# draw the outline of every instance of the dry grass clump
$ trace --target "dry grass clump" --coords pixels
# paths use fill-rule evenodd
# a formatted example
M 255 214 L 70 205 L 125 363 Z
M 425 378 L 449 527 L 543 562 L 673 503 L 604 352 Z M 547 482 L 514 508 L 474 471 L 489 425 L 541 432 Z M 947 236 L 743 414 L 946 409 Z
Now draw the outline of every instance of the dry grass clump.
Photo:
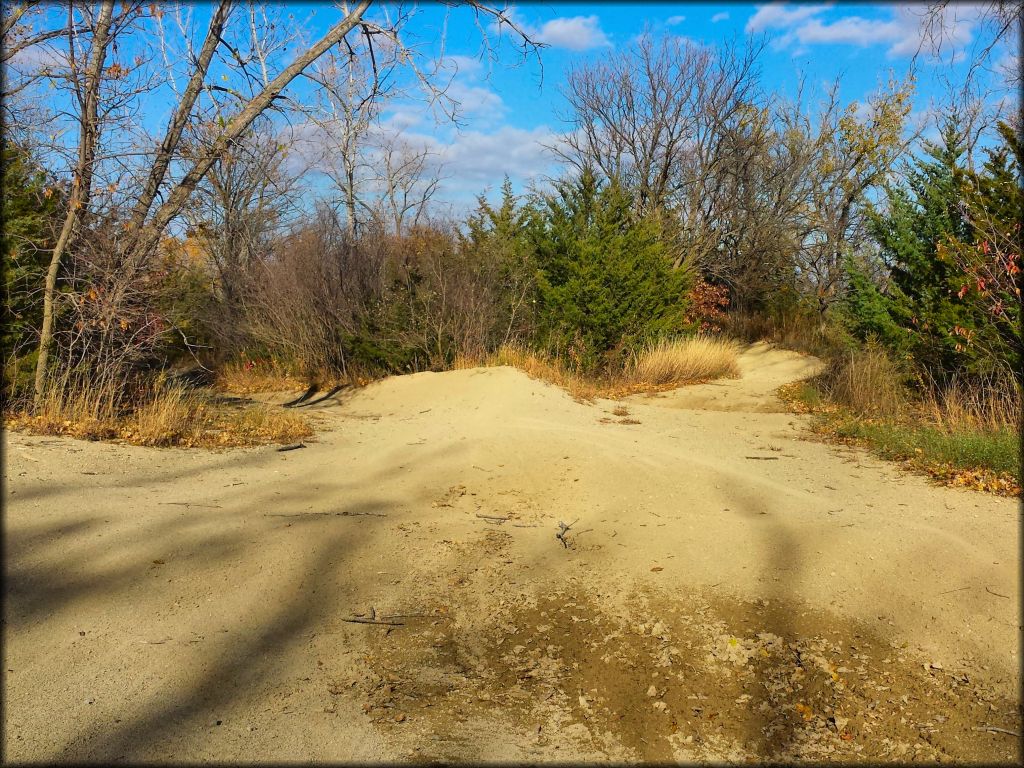
M 658 342 L 635 355 L 623 371 L 600 375 L 585 375 L 573 370 L 557 357 L 545 357 L 521 345 L 507 344 L 483 358 L 457 357 L 453 365 L 456 370 L 481 366 L 510 366 L 522 371 L 531 377 L 561 387 L 578 400 L 591 401 L 597 398 L 616 398 L 636 393 L 669 389 L 685 384 L 727 376 L 739 376 L 737 357 L 739 345 L 733 341 L 700 336 L 689 338 Z
M 624 372 L 625 381 L 635 385 L 659 387 L 667 385 L 681 385 L 725 377 L 739 376 L 738 357 L 739 346 L 735 341 L 704 336 L 694 336 L 685 338 L 662 339 L 645 347 L 634 355 Z
M 247 394 L 261 392 L 279 392 L 306 388 L 309 383 L 308 379 L 300 374 L 291 367 L 283 364 L 275 359 L 266 360 L 227 363 L 218 370 L 216 382 L 221 389 L 238 394 Z
M 909 400 L 905 382 L 906 377 L 904 371 L 880 346 L 870 344 L 862 348 L 852 350 L 832 359 L 828 367 L 820 379 L 821 388 L 829 399 L 848 408 L 858 415 L 873 417 L 898 415 L 904 412 Z
M 724 324 L 725 330 L 729 335 L 749 343 L 766 341 L 788 349 L 818 356 L 827 356 L 843 345 L 842 332 L 835 326 L 823 321 L 821 317 L 809 312 L 789 312 L 775 317 L 765 313 L 735 312 L 727 315 Z
M 1016 430 L 1021 426 L 1022 408 L 1022 392 L 1010 375 L 969 380 L 956 378 L 940 387 L 932 383 L 925 384 L 922 402 L 922 408 L 927 419 L 948 433 L 968 430 L 985 430 L 989 431 Z
M 112 393 L 84 388 L 52 387 L 39 408 L 32 412 L 24 411 L 8 415 L 6 421 L 8 427 L 38 434 L 64 435 L 84 439 L 120 439 L 132 444 L 148 446 L 223 447 L 291 442 L 310 436 L 313 430 L 301 415 L 261 404 L 233 407 L 217 404 L 199 391 L 166 385 L 160 380 L 132 410 L 126 411 L 117 408 Z

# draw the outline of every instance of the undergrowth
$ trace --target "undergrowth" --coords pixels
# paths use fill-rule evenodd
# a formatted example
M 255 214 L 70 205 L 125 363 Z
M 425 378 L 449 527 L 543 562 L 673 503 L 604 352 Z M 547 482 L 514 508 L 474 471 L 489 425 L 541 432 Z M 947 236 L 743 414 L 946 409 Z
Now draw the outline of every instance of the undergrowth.
M 879 457 L 900 462 L 907 468 L 926 474 L 943 485 L 968 488 L 1010 496 L 1021 493 L 1021 475 L 1020 436 L 1013 422 L 999 424 L 985 421 L 961 406 L 960 412 L 952 405 L 944 406 L 933 398 L 907 403 L 900 412 L 883 416 L 864 416 L 847 405 L 837 403 L 827 397 L 815 381 L 805 381 L 786 385 L 777 392 L 796 412 L 813 414 L 811 430 L 826 439 L 863 447 Z
M 118 407 L 110 394 L 103 391 L 66 387 L 52 387 L 38 408 L 16 410 L 5 414 L 5 425 L 9 428 L 37 434 L 60 435 L 93 440 L 122 440 L 131 444 L 147 446 L 229 447 L 292 442 L 312 435 L 312 428 L 302 416 L 276 407 L 253 403 L 239 406 L 222 402 L 197 390 L 166 384 L 161 379 L 131 407 Z
M 542 355 L 521 345 L 507 344 L 485 357 L 458 356 L 452 368 L 461 369 L 483 366 L 511 366 L 534 378 L 561 387 L 578 400 L 591 401 L 596 398 L 616 398 L 636 393 L 661 391 L 727 376 L 738 376 L 738 344 L 730 340 L 696 336 L 659 341 L 641 349 L 631 357 L 621 370 L 598 373 L 586 373 L 570 368 L 561 358 Z

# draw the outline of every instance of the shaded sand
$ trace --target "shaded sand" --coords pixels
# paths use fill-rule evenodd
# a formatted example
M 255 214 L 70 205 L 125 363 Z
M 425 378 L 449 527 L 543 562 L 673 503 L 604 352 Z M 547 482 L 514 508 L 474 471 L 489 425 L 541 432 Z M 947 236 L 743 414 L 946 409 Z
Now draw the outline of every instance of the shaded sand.
M 993 728 L 1019 732 L 1018 506 L 1013 500 L 932 486 L 860 451 L 802 440 L 803 418 L 785 413 L 770 393 L 783 382 L 814 373 L 817 361 L 757 344 L 742 355 L 742 378 L 624 402 L 586 405 L 509 367 L 395 377 L 305 408 L 318 422 L 319 436 L 304 449 L 282 453 L 270 448 L 210 452 L 150 449 L 12 434 L 6 435 L 4 754 L 9 761 L 542 760 L 1016 760 L 1018 740 Z M 555 537 L 560 520 L 571 525 L 565 546 Z

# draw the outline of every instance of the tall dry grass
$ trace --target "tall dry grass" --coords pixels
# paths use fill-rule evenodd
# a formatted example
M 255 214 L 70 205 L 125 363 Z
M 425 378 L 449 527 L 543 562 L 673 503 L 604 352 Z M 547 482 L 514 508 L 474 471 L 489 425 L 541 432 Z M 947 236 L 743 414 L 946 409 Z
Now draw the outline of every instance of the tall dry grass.
M 230 362 L 220 367 L 217 372 L 216 385 L 227 391 L 240 394 L 247 394 L 259 392 L 273 392 L 288 391 L 309 386 L 308 378 L 299 374 L 293 366 L 284 365 L 275 359 L 254 361 Z
M 972 379 L 957 377 L 941 386 L 932 381 L 923 382 L 922 407 L 927 418 L 946 432 L 1018 430 L 1022 424 L 1022 395 L 1019 385 L 1009 376 L 985 376 Z
M 460 369 L 482 366 L 510 366 L 522 371 L 531 377 L 561 387 L 578 400 L 589 401 L 599 397 L 613 398 L 639 392 L 661 390 L 695 382 L 739 374 L 737 359 L 739 344 L 730 340 L 698 336 L 654 343 L 634 355 L 621 370 L 588 375 L 572 369 L 561 358 L 544 356 L 520 344 L 506 344 L 483 358 L 460 355 L 454 361 L 453 368 Z
M 740 345 L 733 340 L 700 336 L 673 339 L 662 339 L 648 345 L 634 354 L 624 371 L 624 380 L 632 385 L 658 387 L 668 385 L 680 385 L 725 377 L 739 377 L 738 354 Z
M 851 350 L 832 357 L 825 371 L 819 378 L 819 385 L 823 392 L 831 401 L 847 407 L 858 415 L 870 417 L 897 416 L 904 412 L 909 402 L 909 394 L 905 384 L 906 372 L 879 345 L 869 344 L 862 348 Z
M 484 366 L 488 367 L 501 366 L 513 367 L 525 373 L 532 378 L 561 387 L 578 400 L 589 401 L 608 392 L 610 381 L 587 377 L 570 369 L 560 358 L 543 356 L 518 343 L 503 344 L 495 351 L 483 357 L 474 357 L 461 354 L 456 357 L 452 365 L 453 369 L 464 369 Z
M 86 439 L 120 439 L 133 444 L 149 446 L 224 447 L 290 442 L 310 436 L 313 430 L 300 414 L 261 404 L 231 407 L 216 403 L 201 391 L 167 383 L 161 376 L 134 399 L 128 407 L 124 393 L 110 386 L 91 387 L 66 381 L 54 383 L 47 390 L 38 408 L 5 414 L 7 426 L 39 434 L 54 434 Z
M 768 341 L 785 348 L 821 357 L 828 357 L 845 346 L 842 331 L 836 326 L 825 321 L 817 313 L 805 311 L 792 311 L 772 316 L 766 313 L 738 312 L 727 314 L 723 325 L 725 332 L 731 336 L 749 343 Z

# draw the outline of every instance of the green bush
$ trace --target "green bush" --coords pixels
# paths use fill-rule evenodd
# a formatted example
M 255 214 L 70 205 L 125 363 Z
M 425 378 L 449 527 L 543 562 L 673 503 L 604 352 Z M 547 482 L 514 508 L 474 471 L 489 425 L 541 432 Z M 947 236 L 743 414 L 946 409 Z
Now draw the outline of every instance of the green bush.
M 672 268 L 659 222 L 652 218 L 635 218 L 630 195 L 615 182 L 601 185 L 591 172 L 584 172 L 575 180 L 562 182 L 536 215 L 532 231 L 538 275 L 538 317 L 541 335 L 561 354 L 580 370 L 592 370 L 608 364 L 650 338 L 686 330 L 686 295 L 691 283 L 686 271 Z

